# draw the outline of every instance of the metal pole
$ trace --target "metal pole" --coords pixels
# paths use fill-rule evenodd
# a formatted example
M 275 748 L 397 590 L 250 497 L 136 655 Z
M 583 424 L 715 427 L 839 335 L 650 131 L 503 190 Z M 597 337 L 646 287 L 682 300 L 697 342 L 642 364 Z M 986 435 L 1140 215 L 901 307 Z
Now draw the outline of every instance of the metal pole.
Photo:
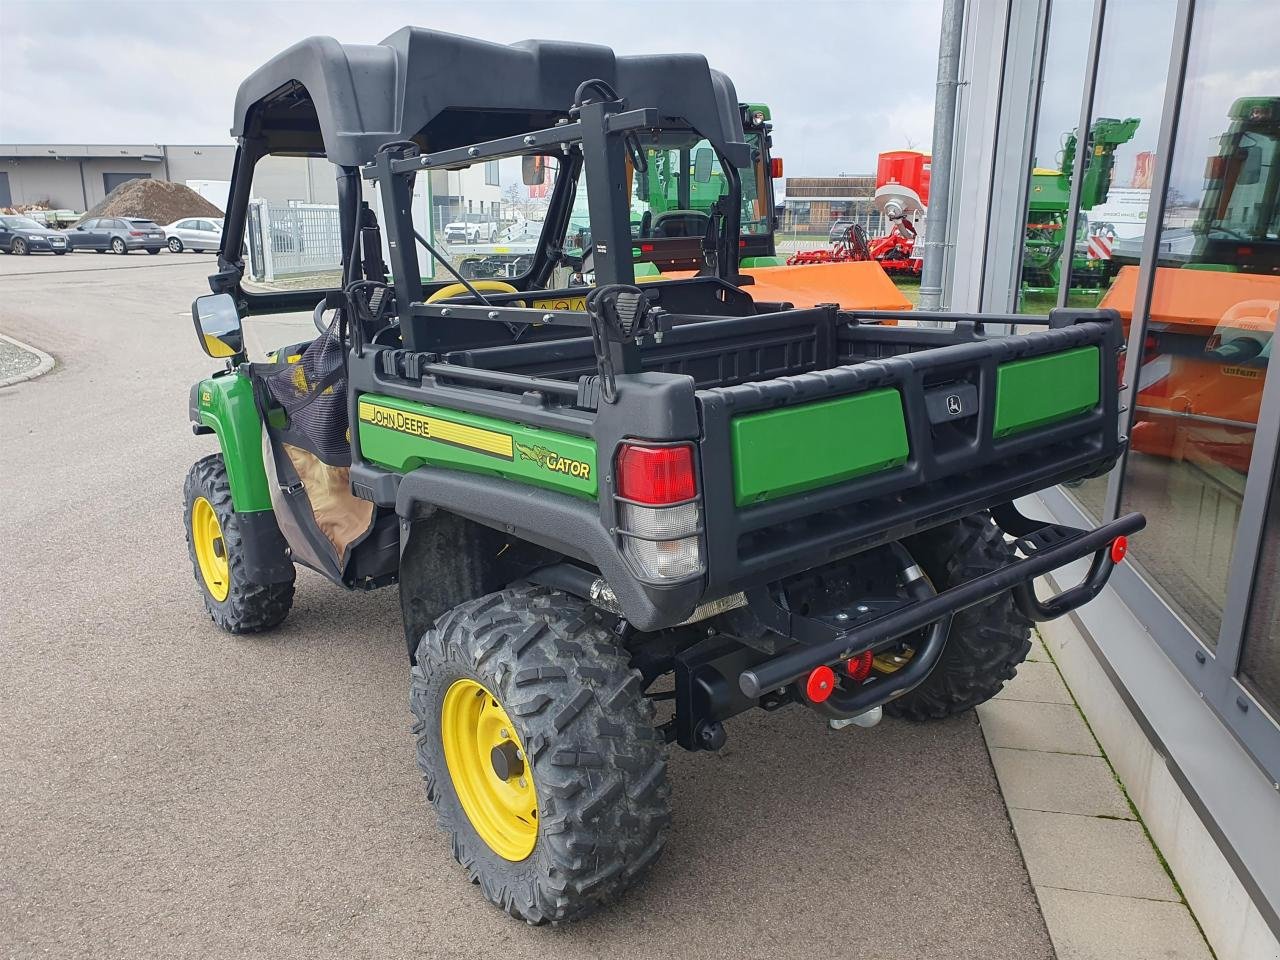
M 1076 132 L 1076 149 L 1071 176 L 1067 217 L 1064 227 L 1064 248 L 1062 252 L 1059 271 L 1060 279 L 1056 306 L 1067 307 L 1072 276 L 1079 216 L 1079 204 L 1086 164 L 1091 152 L 1090 134 L 1096 89 L 1107 0 L 1096 0 L 1091 31 L 1090 48 L 1085 72 L 1086 81 L 1081 103 L 1081 110 Z
M 942 287 L 948 236 L 948 222 L 958 83 L 961 54 L 964 0 L 944 0 L 940 37 L 931 163 L 929 215 L 927 220 L 919 304 L 918 309 L 924 311 L 937 311 L 941 309 Z

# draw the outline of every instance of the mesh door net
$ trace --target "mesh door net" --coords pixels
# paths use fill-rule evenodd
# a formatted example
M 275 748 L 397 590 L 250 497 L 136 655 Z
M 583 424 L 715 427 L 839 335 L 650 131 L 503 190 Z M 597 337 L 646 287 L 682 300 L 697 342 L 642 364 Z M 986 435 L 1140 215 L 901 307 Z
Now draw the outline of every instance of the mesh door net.
M 349 415 L 348 417 L 343 315 L 340 310 L 328 328 L 307 347 L 296 362 L 285 365 L 265 377 L 264 382 L 272 398 L 284 408 L 288 418 L 287 432 L 327 463 L 336 466 L 350 466 Z

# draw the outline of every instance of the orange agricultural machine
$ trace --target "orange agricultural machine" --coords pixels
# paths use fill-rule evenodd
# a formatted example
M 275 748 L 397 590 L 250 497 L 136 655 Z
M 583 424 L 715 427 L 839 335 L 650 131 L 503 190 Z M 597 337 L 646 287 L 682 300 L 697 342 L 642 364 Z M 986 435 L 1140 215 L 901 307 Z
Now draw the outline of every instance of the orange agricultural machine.
M 1219 153 L 1207 162 L 1205 189 L 1189 254 L 1165 253 L 1158 265 L 1139 373 L 1131 445 L 1135 451 L 1170 458 L 1208 461 L 1245 473 L 1248 468 L 1280 307 L 1280 97 L 1276 98 L 1241 98 L 1231 106 L 1231 127 L 1220 139 Z M 1138 267 L 1124 266 L 1099 306 L 1117 309 L 1127 322 L 1131 319 L 1137 290 Z

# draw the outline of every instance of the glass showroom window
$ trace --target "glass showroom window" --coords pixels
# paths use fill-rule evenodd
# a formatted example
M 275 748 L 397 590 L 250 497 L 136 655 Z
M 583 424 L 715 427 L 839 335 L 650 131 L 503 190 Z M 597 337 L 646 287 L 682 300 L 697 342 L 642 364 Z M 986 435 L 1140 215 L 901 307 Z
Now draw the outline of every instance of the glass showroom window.
M 1028 176 L 1028 205 L 1020 288 L 1018 296 L 1019 313 L 1045 314 L 1055 305 L 1060 279 L 1062 237 L 1069 201 L 1069 174 L 1062 171 L 1064 148 L 1079 121 L 1094 6 L 1093 0 L 1056 0 L 1051 5 L 1042 72 L 1031 166 Z
M 1280 473 L 1273 476 L 1267 519 L 1261 543 L 1250 618 L 1244 640 L 1239 672 L 1240 679 L 1267 707 L 1273 716 L 1280 717 Z
M 1079 195 L 1079 215 L 1068 269 L 1062 269 L 1069 307 L 1115 307 L 1129 324 L 1133 311 L 1134 292 L 1151 195 L 1151 180 L 1162 114 L 1176 6 L 1175 0 L 1130 0 L 1106 4 L 1092 114 L 1086 138 L 1069 138 L 1064 145 L 1063 167 L 1072 168 L 1077 152 L 1084 153 Z M 1080 485 L 1071 492 L 1086 511 L 1096 518 L 1103 516 L 1108 478 L 1099 476 Z M 1065 240 L 1060 231 L 1057 254 L 1061 265 Z
M 1219 635 L 1242 498 L 1259 425 L 1259 412 L 1280 301 L 1280 155 L 1280 91 L 1276 87 L 1274 34 L 1251 17 L 1241 17 L 1233 0 L 1204 0 L 1197 4 L 1165 205 L 1148 325 L 1138 365 L 1131 444 L 1121 492 L 1122 511 L 1141 510 L 1151 521 L 1132 551 L 1154 587 L 1207 644 L 1214 645 Z M 1103 302 L 1130 308 L 1137 289 L 1136 267 L 1122 267 Z M 1269 626 L 1254 624 L 1252 670 L 1274 663 L 1274 615 Z M 1271 531 L 1270 562 L 1274 578 L 1275 536 Z

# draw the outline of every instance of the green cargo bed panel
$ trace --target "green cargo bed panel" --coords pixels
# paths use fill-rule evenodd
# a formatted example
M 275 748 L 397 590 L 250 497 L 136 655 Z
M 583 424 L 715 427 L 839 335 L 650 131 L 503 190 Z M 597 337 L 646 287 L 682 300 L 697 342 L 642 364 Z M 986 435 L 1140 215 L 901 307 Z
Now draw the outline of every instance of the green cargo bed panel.
M 406 472 L 424 464 L 493 475 L 589 498 L 597 497 L 596 450 L 593 441 L 537 427 L 381 395 L 363 394 L 358 399 L 358 423 L 361 457 L 397 472 Z
M 998 368 L 994 428 L 994 437 L 1001 438 L 1066 419 L 1091 410 L 1098 402 L 1100 394 L 1100 352 L 1097 346 L 1087 346 L 1049 355 L 1003 364 Z
M 815 489 L 902 464 L 907 460 L 909 448 L 901 397 L 896 389 L 886 388 L 830 400 L 739 416 L 732 421 L 731 432 L 735 502 L 741 506 Z

